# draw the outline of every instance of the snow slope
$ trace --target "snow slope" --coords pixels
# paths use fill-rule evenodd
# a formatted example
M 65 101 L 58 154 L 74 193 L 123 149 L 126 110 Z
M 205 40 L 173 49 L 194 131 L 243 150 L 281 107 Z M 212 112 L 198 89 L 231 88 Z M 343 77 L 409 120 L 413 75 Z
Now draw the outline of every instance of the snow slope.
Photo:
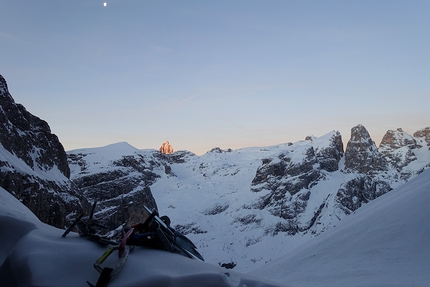
M 73 232 L 65 238 L 60 237 L 64 231 L 47 225 L 40 222 L 33 213 L 6 191 L 0 187 L 0 286 L 4 287 L 51 286 L 87 286 L 86 281 L 97 283 L 99 274 L 93 267 L 93 263 L 104 253 L 106 247 L 80 237 Z M 225 269 L 179 255 L 157 250 L 141 248 L 135 248 L 130 254 L 128 260 L 119 274 L 110 281 L 109 286 L 137 286 L 153 287 L 173 286 L 177 287 L 208 286 L 231 286 L 254 287 L 287 286 L 280 284 L 273 284 L 266 280 L 261 280 L 252 276 L 229 271 Z M 115 253 L 108 259 L 114 258 Z
M 380 197 L 361 208 L 352 215 L 344 219 L 337 227 L 327 231 L 322 235 L 302 245 L 294 251 L 251 273 L 258 276 L 300 287 L 313 286 L 328 286 L 332 287 L 341 286 L 372 286 L 376 287 L 389 286 L 430 286 L 430 210 L 427 205 L 430 200 L 430 170 L 426 170 L 420 175 L 398 188 Z
M 199 157 L 195 156 L 191 157 L 184 163 L 171 164 L 173 176 L 160 174 L 161 178 L 152 185 L 151 189 L 160 213 L 165 214 L 172 218 L 172 224 L 183 232 L 196 243 L 198 249 L 208 262 L 215 264 L 232 262 L 237 263 L 235 270 L 243 271 L 263 264 L 297 246 L 312 237 L 308 234 L 293 237 L 280 233 L 276 236 L 266 236 L 281 220 L 266 210 L 244 207 L 258 200 L 266 191 L 258 193 L 250 192 L 252 180 L 255 176 L 257 168 L 261 165 L 261 158 L 270 157 L 288 148 L 288 144 L 262 148 L 248 148 L 219 153 L 215 152 L 209 152 Z
M 68 178 L 60 171 L 55 164 L 52 168 L 44 169 L 37 163 L 37 152 L 32 153 L 32 159 L 34 163 L 34 168 L 31 167 L 20 158 L 6 150 L 0 142 L 0 161 L 7 162 L 8 164 L 0 167 L 0 172 L 17 172 L 22 174 L 26 174 L 33 177 L 37 177 L 46 180 L 57 182 L 64 185 L 68 184 Z

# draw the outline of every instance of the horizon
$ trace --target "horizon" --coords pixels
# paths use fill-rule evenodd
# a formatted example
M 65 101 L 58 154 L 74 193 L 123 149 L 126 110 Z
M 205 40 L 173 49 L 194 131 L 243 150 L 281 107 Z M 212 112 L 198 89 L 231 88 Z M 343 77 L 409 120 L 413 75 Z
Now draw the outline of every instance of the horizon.
M 189 150 L 196 154 L 203 154 L 215 147 L 235 149 L 300 141 L 311 135 L 318 137 L 336 129 L 345 137 L 349 137 L 351 128 L 359 124 L 365 126 L 378 147 L 385 132 L 399 128 L 410 134 L 430 125 L 428 110 L 430 103 L 430 60 L 428 56 L 430 19 L 430 1 L 394 1 L 362 2 L 357 1 L 301 2 L 272 1 L 267 4 L 259 1 L 235 2 L 223 0 L 215 2 L 180 1 L 105 1 L 85 0 L 52 2 L 48 1 L 5 0 L 2 6 L 7 13 L 0 19 L 0 72 L 8 83 L 10 94 L 30 112 L 48 122 L 53 133 L 57 135 L 66 150 L 104 146 L 116 142 L 125 141 L 139 148 L 157 148 L 168 139 L 175 150 Z
M 188 151 L 200 156 L 216 148 L 220 148 L 225 151 L 229 149 L 234 150 L 238 150 L 250 148 L 259 148 L 282 145 L 289 143 L 295 143 L 306 140 L 305 138 L 295 141 L 288 141 L 269 145 L 263 146 L 247 146 L 235 148 L 215 146 L 202 153 L 196 153 L 191 150 L 187 149 L 175 149 L 173 145 L 167 140 L 160 144 L 160 147 L 156 148 L 150 147 L 145 147 L 141 148 L 134 145 L 126 141 L 121 141 L 109 143 L 105 145 L 99 146 L 85 147 L 81 147 L 73 149 L 65 149 L 66 152 L 68 152 L 76 150 L 97 148 L 101 148 L 109 146 L 118 144 L 125 143 L 139 150 L 159 150 L 159 149 L 164 142 L 168 142 L 172 147 L 174 152 L 179 151 Z M 370 137 L 375 144 L 378 149 L 379 149 L 382 139 L 385 134 L 390 131 L 395 131 L 400 129 L 411 136 L 416 132 L 422 130 L 426 128 L 430 128 L 430 126 L 418 129 L 413 132 L 408 132 L 401 128 L 398 128 L 394 130 L 388 130 L 380 139 L 379 143 L 374 139 L 370 133 Z M 319 136 L 314 137 L 318 138 L 328 134 L 332 132 L 337 132 L 337 131 L 341 134 L 343 146 L 343 151 L 345 152 L 348 141 L 349 142 L 351 135 L 347 138 L 343 136 L 339 130 L 332 130 L 328 132 Z M 313 134 L 308 136 L 314 136 Z M 368 129 L 364 126 L 366 130 Z M 355 125 L 357 126 L 361 124 Z

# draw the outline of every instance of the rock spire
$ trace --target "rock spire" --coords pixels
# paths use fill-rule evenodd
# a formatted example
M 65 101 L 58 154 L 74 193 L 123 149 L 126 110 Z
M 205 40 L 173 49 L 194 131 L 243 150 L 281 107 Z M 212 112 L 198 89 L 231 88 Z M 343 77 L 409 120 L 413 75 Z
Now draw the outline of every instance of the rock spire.
M 169 142 L 170 141 L 167 141 L 163 143 L 159 149 L 160 152 L 164 154 L 171 154 L 173 153 L 173 149 Z

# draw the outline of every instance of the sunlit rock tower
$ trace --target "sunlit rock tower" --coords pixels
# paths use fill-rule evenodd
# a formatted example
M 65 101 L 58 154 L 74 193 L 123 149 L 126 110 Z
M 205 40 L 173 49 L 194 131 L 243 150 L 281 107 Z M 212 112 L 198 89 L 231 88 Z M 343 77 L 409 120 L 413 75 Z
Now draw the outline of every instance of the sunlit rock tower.
M 159 149 L 160 152 L 164 154 L 171 154 L 173 153 L 173 149 L 171 145 L 170 146 L 169 141 L 167 141 L 163 143 Z

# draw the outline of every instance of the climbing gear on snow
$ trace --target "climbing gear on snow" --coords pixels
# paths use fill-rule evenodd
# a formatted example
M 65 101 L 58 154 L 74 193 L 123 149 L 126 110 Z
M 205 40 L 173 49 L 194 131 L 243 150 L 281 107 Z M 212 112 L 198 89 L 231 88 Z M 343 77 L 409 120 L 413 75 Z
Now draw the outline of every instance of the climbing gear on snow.
M 112 277 L 119 273 L 127 260 L 130 250 L 130 246 L 142 246 L 159 249 L 182 255 L 193 259 L 204 260 L 201 254 L 197 251 L 197 247 L 187 237 L 170 226 L 171 222 L 169 217 L 165 216 L 160 216 L 156 210 L 151 211 L 148 207 L 144 206 L 149 215 L 147 219 L 142 223 L 138 223 L 127 228 L 123 224 L 123 237 L 121 241 L 116 241 L 101 235 L 97 232 L 100 228 L 107 229 L 107 227 L 99 223 L 98 219 L 94 218 L 94 212 L 97 202 L 94 202 L 89 216 L 84 216 L 83 212 L 77 217 L 69 228 L 63 233 L 62 237 L 66 237 L 69 232 L 75 227 L 77 227 L 80 235 L 105 245 L 109 245 L 108 249 L 104 252 L 102 256 L 95 261 L 94 267 L 100 274 L 96 286 L 87 281 L 90 287 L 106 287 Z M 118 249 L 118 259 L 114 267 L 102 266 L 112 253 Z

